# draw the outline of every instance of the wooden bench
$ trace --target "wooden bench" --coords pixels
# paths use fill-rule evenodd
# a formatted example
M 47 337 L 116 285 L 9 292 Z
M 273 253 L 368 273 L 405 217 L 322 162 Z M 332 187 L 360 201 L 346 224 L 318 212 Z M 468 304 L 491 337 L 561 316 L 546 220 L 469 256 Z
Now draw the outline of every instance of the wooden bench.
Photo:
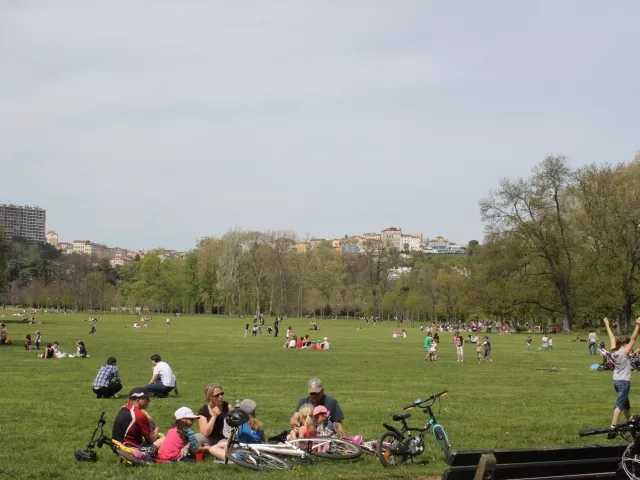
M 619 471 L 620 459 L 627 445 L 596 445 L 594 446 L 576 446 L 535 449 L 514 449 L 487 451 L 483 450 L 455 451 L 448 453 L 447 462 L 450 467 L 443 473 L 442 480 L 503 480 L 512 479 L 541 480 L 606 479 L 627 478 L 623 471 Z

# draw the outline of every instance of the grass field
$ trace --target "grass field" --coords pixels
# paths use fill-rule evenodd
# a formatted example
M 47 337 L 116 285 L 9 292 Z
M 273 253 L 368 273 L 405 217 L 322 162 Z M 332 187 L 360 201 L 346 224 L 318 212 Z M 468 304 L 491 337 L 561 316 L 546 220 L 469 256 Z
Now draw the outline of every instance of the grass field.
M 290 319 L 282 325 L 279 338 L 243 336 L 245 320 L 220 317 L 184 317 L 172 320 L 172 329 L 164 328 L 164 317 L 155 316 L 148 329 L 132 330 L 134 315 L 105 315 L 98 325 L 96 334 L 89 336 L 88 314 L 41 316 L 42 325 L 13 324 L 8 311 L 3 319 L 15 345 L 0 348 L 0 439 L 0 478 L 135 478 L 141 470 L 116 464 L 116 457 L 106 449 L 99 450 L 99 461 L 93 465 L 75 462 L 73 449 L 84 446 L 102 409 L 112 420 L 125 399 L 96 400 L 90 386 L 99 367 L 112 355 L 117 357 L 125 392 L 134 387 L 146 384 L 151 376 L 150 356 L 158 352 L 172 367 L 178 379 L 180 396 L 152 400 L 149 410 L 165 433 L 177 408 L 184 405 L 196 410 L 203 404 L 203 388 L 212 380 L 223 384 L 227 400 L 249 397 L 258 403 L 257 416 L 264 421 L 267 436 L 284 429 L 311 376 L 323 379 L 327 394 L 337 397 L 345 413 L 348 434 L 363 434 L 367 440 L 379 437 L 391 416 L 414 399 L 448 388 L 450 396 L 442 401 L 438 419 L 447 429 L 453 449 L 472 449 L 563 445 L 595 442 L 594 438 L 582 440 L 577 435 L 579 428 L 608 426 L 614 401 L 611 372 L 590 372 L 587 366 L 601 359 L 588 356 L 587 343 L 572 343 L 573 336 L 554 336 L 555 352 L 539 351 L 540 335 L 535 335 L 532 350 L 526 351 L 525 334 L 502 336 L 491 334 L 494 362 L 479 365 L 471 348 L 467 347 L 465 363 L 457 363 L 451 334 L 442 334 L 438 362 L 426 364 L 422 350 L 423 332 L 407 326 L 408 339 L 392 339 L 395 322 L 355 329 L 361 322 L 340 320 L 319 321 L 321 332 L 313 333 L 317 338 L 328 336 L 333 349 L 323 352 L 283 349 L 284 332 L 290 324 L 298 334 L 310 333 L 308 320 Z M 296 466 L 287 476 L 291 478 L 399 478 L 441 474 L 446 465 L 431 436 L 426 451 L 417 461 L 429 461 L 393 471 L 384 469 L 375 457 L 363 456 L 360 460 L 345 463 L 317 460 L 311 465 Z M 217 474 L 230 478 L 255 477 L 255 473 L 236 467 L 209 463 L 189 465 L 179 464 L 146 467 L 144 478 L 167 479 L 179 476 L 205 479 Z M 84 340 L 91 358 L 42 360 L 23 349 L 22 342 L 27 332 L 34 336 L 36 328 L 42 331 L 44 342 L 59 341 L 64 352 L 75 352 L 74 337 Z M 640 386 L 631 389 L 631 405 L 635 407 Z M 427 416 L 415 411 L 411 420 L 421 424 Z M 556 373 L 541 371 L 554 365 L 563 370 Z

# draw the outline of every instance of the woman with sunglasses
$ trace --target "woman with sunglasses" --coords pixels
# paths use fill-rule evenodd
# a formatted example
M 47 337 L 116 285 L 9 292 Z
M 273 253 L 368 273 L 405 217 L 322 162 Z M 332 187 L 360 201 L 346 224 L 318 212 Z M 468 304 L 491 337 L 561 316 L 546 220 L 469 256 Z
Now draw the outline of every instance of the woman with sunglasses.
M 198 413 L 200 415 L 199 422 L 200 433 L 196 435 L 199 444 L 206 444 L 212 446 L 216 445 L 219 441 L 224 439 L 223 430 L 225 417 L 231 409 L 229 403 L 224 400 L 224 392 L 221 385 L 216 383 L 209 383 L 205 389 L 205 399 L 207 403 L 201 407 Z

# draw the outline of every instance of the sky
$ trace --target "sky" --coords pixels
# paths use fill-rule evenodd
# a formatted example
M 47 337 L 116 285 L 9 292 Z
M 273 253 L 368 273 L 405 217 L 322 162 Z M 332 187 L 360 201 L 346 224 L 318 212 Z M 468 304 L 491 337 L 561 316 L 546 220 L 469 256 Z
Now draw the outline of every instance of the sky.
M 47 228 L 57 230 L 61 241 L 84 239 L 130 249 L 168 248 L 188 251 L 203 236 L 220 236 L 233 227 L 256 230 L 290 230 L 301 236 L 334 238 L 395 227 L 432 238 L 440 234 L 459 244 L 484 237 L 478 202 L 505 177 L 525 176 L 548 155 L 565 155 L 572 166 L 629 161 L 640 147 L 640 44 L 637 33 L 640 4 L 637 0 L 436 1 L 418 0 L 326 0 L 218 1 L 192 0 L 32 1 L 4 0 L 0 6 L 0 203 L 39 205 L 47 210 Z

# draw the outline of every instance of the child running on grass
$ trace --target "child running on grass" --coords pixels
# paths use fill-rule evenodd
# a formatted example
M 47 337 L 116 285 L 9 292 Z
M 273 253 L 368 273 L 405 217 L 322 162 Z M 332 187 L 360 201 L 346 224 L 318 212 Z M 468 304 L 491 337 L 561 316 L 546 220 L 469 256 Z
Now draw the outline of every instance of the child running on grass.
M 479 364 L 482 362 L 483 352 L 483 345 L 479 342 L 478 341 L 476 348 L 478 362 Z
M 606 316 L 604 322 L 609 338 L 611 346 L 611 358 L 614 364 L 613 383 L 617 396 L 611 424 L 612 430 L 618 423 L 621 411 L 627 420 L 630 420 L 630 405 L 629 398 L 631 375 L 631 366 L 629 354 L 632 350 L 638 336 L 640 329 L 640 317 L 636 319 L 635 327 L 631 338 L 616 339 L 610 327 L 609 320 Z

